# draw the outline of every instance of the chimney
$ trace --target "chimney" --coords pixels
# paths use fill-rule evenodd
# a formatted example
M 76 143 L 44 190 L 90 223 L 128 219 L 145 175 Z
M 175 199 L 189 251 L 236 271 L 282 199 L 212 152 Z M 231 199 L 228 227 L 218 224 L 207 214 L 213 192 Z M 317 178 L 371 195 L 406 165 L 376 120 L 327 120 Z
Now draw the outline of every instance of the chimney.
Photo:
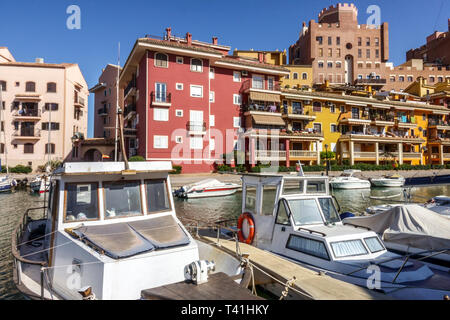
M 44 58 L 36 58 L 35 61 L 36 63 L 40 63 L 43 64 L 44 62 Z
M 188 33 L 186 33 L 186 40 L 188 45 L 191 45 L 192 43 L 192 33 L 191 35 L 188 31 Z
M 213 45 L 217 45 L 218 43 L 218 38 L 217 37 L 213 37 L 212 39 L 212 43 Z
M 171 27 L 167 27 L 169 28 L 166 28 L 166 35 L 167 39 L 170 39 L 171 35 Z

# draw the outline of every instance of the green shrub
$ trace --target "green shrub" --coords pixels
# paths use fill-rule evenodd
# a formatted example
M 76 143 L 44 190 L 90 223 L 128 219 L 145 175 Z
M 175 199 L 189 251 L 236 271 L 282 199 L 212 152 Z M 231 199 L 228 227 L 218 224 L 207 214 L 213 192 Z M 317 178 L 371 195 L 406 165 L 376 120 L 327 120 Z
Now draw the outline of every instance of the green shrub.
M 218 165 L 217 167 L 217 171 L 220 172 L 231 172 L 232 170 L 232 168 L 230 166 L 226 165 Z
M 237 165 L 235 169 L 237 171 L 235 172 L 239 172 L 242 173 L 246 171 L 246 167 L 244 165 L 240 164 L 241 165 Z
M 173 170 L 169 173 L 172 174 L 181 174 L 182 170 L 182 166 L 178 165 L 174 165 L 173 168 Z
M 334 159 L 336 155 L 335 152 L 330 151 L 326 152 L 328 151 L 324 151 L 320 152 L 320 158 L 323 160 L 327 159 L 329 160 Z
M 15 166 L 17 167 L 9 168 L 10 173 L 27 174 L 31 173 L 32 172 L 32 168 L 28 166 L 19 165 Z
M 137 155 L 135 156 L 133 156 L 128 159 L 129 162 L 135 162 L 142 161 L 146 161 L 144 157 Z
M 51 172 L 52 172 L 60 166 L 61 166 L 62 162 L 61 161 L 53 160 L 55 161 L 50 161 L 50 168 Z M 37 172 L 44 173 L 46 172 L 47 164 L 43 164 L 45 165 L 38 166 L 37 171 Z

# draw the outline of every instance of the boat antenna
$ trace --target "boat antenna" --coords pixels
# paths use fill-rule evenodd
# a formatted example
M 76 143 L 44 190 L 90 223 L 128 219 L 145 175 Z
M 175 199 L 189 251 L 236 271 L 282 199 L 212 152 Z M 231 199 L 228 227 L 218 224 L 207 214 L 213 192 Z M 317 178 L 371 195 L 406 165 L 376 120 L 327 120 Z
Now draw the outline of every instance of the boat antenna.
M 117 162 L 118 160 L 118 153 L 117 149 L 118 145 L 118 140 L 119 112 L 120 107 L 119 106 L 119 86 L 120 66 L 120 41 L 118 44 L 118 60 L 117 69 L 116 90 L 116 111 L 115 132 L 115 156 L 114 161 Z
M 3 129 L 4 145 L 5 163 L 7 176 L 9 176 L 9 172 L 7 156 L 7 152 L 6 133 L 6 126 L 4 126 Z M 0 125 L 1 127 L 2 121 L 3 107 L 2 92 L 2 88 L 3 86 L 0 82 Z M 2 131 L 0 127 L 0 134 L 0 136 Z M 0 170 L 1 172 L 1 168 L 0 166 Z

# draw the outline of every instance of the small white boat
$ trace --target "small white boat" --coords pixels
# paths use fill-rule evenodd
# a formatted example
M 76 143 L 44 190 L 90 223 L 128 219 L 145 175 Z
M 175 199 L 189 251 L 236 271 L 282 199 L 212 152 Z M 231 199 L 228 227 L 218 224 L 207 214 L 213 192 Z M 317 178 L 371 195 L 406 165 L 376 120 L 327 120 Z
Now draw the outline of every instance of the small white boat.
M 188 185 L 182 187 L 174 192 L 175 196 L 182 198 L 197 198 L 210 197 L 225 196 L 233 194 L 241 187 L 239 184 L 221 182 L 215 179 L 207 179 L 202 181 Z
M 371 184 L 368 180 L 359 179 L 353 175 L 362 171 L 360 170 L 346 170 L 338 177 L 336 177 L 330 180 L 330 185 L 331 185 L 333 189 L 366 189 L 370 188 Z
M 392 174 L 394 175 L 387 175 L 381 178 L 374 178 L 370 179 L 370 181 L 373 186 L 380 187 L 403 187 L 405 183 L 405 178 L 397 174 Z
M 425 202 L 424 207 L 440 214 L 449 218 L 450 218 L 450 197 L 441 195 L 443 196 L 437 196 L 433 198 L 426 203 Z
M 30 182 L 30 188 L 32 193 L 44 193 L 49 191 L 50 184 L 50 180 L 49 177 L 45 176 L 37 176 L 34 180 Z
M 242 300 L 258 298 L 238 285 L 245 271 L 239 258 L 224 252 L 202 240 L 194 238 L 176 216 L 173 198 L 170 192 L 170 181 L 171 163 L 163 161 L 149 162 L 131 162 L 128 168 L 124 162 L 66 163 L 52 174 L 48 207 L 28 209 L 11 240 L 14 263 L 13 277 L 17 288 L 30 299 L 123 300 L 145 298 L 170 299 L 168 286 L 190 287 L 184 294 L 189 294 L 189 290 L 200 291 L 209 296 L 216 294 L 211 299 L 230 299 L 232 294 L 239 294 Z M 226 291 L 213 278 L 228 282 Z
M 10 192 L 13 188 L 13 187 L 17 186 L 17 181 L 6 176 L 7 177 L 0 177 L 0 193 L 6 192 Z

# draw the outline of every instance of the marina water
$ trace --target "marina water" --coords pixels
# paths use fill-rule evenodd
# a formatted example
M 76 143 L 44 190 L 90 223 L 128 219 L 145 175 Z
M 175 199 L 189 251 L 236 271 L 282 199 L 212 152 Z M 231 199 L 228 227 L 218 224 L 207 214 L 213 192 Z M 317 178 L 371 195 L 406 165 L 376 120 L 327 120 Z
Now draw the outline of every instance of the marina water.
M 17 291 L 13 282 L 12 274 L 11 235 L 26 209 L 44 206 L 44 196 L 35 196 L 23 191 L 18 191 L 10 194 L 0 194 L 0 299 L 23 299 L 22 295 Z M 180 220 L 187 223 L 190 219 L 208 222 L 236 218 L 240 215 L 242 194 L 239 192 L 233 195 L 224 197 L 182 200 L 175 198 L 176 211 Z M 333 193 L 341 206 L 342 212 L 347 211 L 358 213 L 364 212 L 367 207 L 380 204 L 393 203 L 393 201 L 370 200 L 368 196 L 385 197 L 402 193 L 403 188 L 379 188 L 368 190 L 334 190 Z M 412 202 L 423 203 L 435 196 L 442 195 L 450 195 L 450 185 L 436 185 L 430 186 L 413 187 L 411 190 Z

